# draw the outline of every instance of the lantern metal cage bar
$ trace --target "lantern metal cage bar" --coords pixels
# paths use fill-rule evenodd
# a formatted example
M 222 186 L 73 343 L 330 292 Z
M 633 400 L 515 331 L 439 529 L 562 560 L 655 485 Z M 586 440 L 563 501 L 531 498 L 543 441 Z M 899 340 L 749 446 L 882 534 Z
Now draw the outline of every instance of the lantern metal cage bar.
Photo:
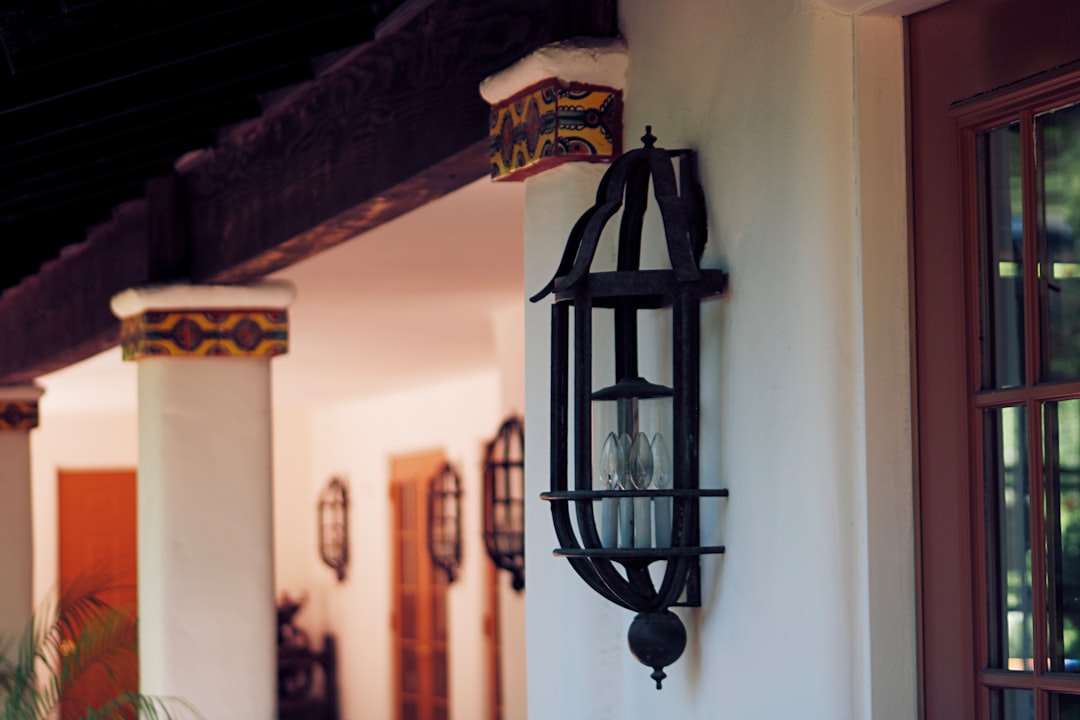
M 348 531 L 348 490 L 343 480 L 334 476 L 321 493 L 318 503 L 318 535 L 320 555 L 324 563 L 334 570 L 340 583 L 344 581 L 349 560 Z
M 697 179 L 695 153 L 688 149 L 663 150 L 647 126 L 642 146 L 619 157 L 602 177 L 594 204 L 574 225 L 555 276 L 532 302 L 553 294 L 551 350 L 551 490 L 540 496 L 549 501 L 559 546 L 557 550 L 590 587 L 611 602 L 637 613 L 628 633 L 632 653 L 653 671 L 658 690 L 666 675 L 662 669 L 680 657 L 687 638 L 681 620 L 668 608 L 700 605 L 700 555 L 724 553 L 725 547 L 700 545 L 700 499 L 726 497 L 728 489 L 699 487 L 699 451 L 701 302 L 727 292 L 727 273 L 699 267 L 706 239 L 704 195 Z M 643 312 L 671 314 L 671 387 L 646 381 L 639 373 L 638 314 Z M 641 241 L 650 183 L 660 212 L 670 269 L 641 269 Z M 593 320 L 601 310 L 600 322 L 610 322 L 614 332 L 614 385 L 593 390 Z M 591 268 L 604 226 L 621 208 L 615 271 L 594 272 Z M 569 488 L 568 471 L 573 461 L 574 489 Z M 570 432 L 573 438 L 573 459 L 569 458 Z
M 446 572 L 448 583 L 453 583 L 457 578 L 462 559 L 461 506 L 462 491 L 460 478 L 454 467 L 449 463 L 445 463 L 437 473 L 430 478 L 428 485 L 428 550 L 433 564 Z
M 487 445 L 484 462 L 483 531 L 487 552 L 497 567 L 512 573 L 512 588 L 520 592 L 524 587 L 524 428 L 522 418 L 513 416 L 503 421 L 496 435 Z

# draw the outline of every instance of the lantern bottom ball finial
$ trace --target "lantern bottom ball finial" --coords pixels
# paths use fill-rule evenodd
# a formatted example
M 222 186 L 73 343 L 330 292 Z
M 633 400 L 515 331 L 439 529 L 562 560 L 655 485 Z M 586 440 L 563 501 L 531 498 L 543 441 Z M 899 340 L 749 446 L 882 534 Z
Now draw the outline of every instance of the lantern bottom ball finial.
M 654 670 L 651 676 L 656 682 L 657 689 L 662 689 L 662 680 L 667 677 L 662 668 L 675 662 L 681 655 L 686 646 L 687 636 L 685 628 L 679 617 L 669 610 L 658 612 L 639 613 L 631 623 L 628 633 L 628 641 L 631 652 L 638 661 Z

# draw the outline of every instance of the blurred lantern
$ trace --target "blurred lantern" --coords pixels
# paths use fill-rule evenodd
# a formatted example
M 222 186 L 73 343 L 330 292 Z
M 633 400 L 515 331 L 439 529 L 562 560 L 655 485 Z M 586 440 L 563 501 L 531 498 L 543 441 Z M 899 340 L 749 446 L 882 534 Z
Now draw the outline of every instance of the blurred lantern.
M 520 591 L 524 588 L 524 433 L 522 419 L 511 416 L 503 422 L 495 438 L 487 445 L 484 464 L 484 537 L 487 551 L 496 566 L 511 572 L 513 589 Z
M 447 462 L 429 481 L 428 492 L 428 548 L 433 564 L 444 569 L 447 574 L 447 583 L 455 582 L 460 567 L 462 555 L 461 530 L 461 482 L 456 470 Z
M 344 483 L 340 478 L 334 477 L 329 482 L 320 495 L 318 503 L 318 530 L 320 553 L 323 562 L 336 571 L 339 583 L 344 580 L 349 557 L 348 536 L 348 492 Z

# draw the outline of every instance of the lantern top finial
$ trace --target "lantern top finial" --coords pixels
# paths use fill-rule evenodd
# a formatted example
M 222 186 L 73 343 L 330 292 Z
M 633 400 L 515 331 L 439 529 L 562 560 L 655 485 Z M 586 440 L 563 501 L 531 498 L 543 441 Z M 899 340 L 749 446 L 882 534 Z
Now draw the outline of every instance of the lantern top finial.
M 657 140 L 657 139 L 652 133 L 652 129 L 651 125 L 645 125 L 645 135 L 641 137 L 641 140 L 646 148 L 653 148 Z

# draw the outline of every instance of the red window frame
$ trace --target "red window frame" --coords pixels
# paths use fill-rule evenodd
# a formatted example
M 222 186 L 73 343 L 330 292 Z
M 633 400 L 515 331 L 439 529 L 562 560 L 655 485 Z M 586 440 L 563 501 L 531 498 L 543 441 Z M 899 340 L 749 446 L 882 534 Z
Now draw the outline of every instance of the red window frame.
M 970 259 L 971 237 L 967 230 L 977 216 L 962 189 L 973 166 L 973 145 L 964 138 L 984 121 L 1005 113 L 1008 103 L 1033 103 L 1039 94 L 1059 92 L 1069 73 L 1046 73 L 1080 59 L 1080 35 L 1074 31 L 1077 9 L 1073 0 L 954 0 L 906 19 L 910 114 L 913 342 L 916 472 L 920 713 L 925 720 L 970 720 L 986 717 L 987 692 L 977 692 L 985 662 L 985 598 L 979 499 L 983 479 L 978 454 L 981 426 L 973 402 L 980 375 L 970 352 L 979 317 L 972 313 L 972 289 L 966 279 L 977 267 Z M 959 101 L 977 97 L 981 100 L 955 105 Z M 1004 87 L 1009 89 L 989 96 L 988 92 Z

